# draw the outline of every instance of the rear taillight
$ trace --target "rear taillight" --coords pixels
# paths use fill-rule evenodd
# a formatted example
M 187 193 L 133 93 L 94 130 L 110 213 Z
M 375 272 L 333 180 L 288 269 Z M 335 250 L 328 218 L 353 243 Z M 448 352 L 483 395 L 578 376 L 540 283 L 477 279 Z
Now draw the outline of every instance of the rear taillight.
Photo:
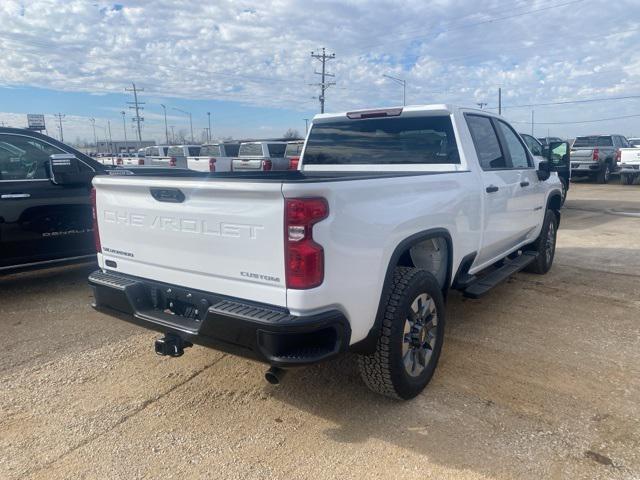
M 169 161 L 169 166 L 172 167 L 176 167 L 177 165 L 177 158 L 175 157 L 171 157 Z
M 144 165 L 144 158 L 138 158 L 137 164 L 140 165 Z
M 117 158 L 116 161 L 116 165 L 123 165 L 123 159 L 121 158 Z
M 616 162 L 620 162 L 621 160 L 621 150 L 619 149 L 617 149 L 615 158 Z
M 90 195 L 92 210 L 92 223 L 93 233 L 95 248 L 97 253 L 101 253 L 101 242 L 98 227 L 98 219 L 96 197 L 96 191 L 95 187 L 92 187 Z
M 289 160 L 289 170 L 297 170 L 298 168 L 300 157 L 298 156 L 296 157 L 291 157 Z
M 270 160 L 263 160 L 262 163 L 262 170 L 265 171 L 271 171 L 272 169 L 272 161 Z
M 215 172 L 216 170 L 216 158 L 209 158 L 209 171 L 211 172 Z
M 287 199 L 285 209 L 285 244 L 286 280 L 287 288 L 296 289 L 310 289 L 318 286 L 323 282 L 324 274 L 324 257 L 323 248 L 313 240 L 313 225 L 327 217 L 329 210 L 326 200 L 322 198 L 300 198 L 298 199 Z
M 599 150 L 598 148 L 594 148 L 592 157 L 593 161 L 599 161 Z

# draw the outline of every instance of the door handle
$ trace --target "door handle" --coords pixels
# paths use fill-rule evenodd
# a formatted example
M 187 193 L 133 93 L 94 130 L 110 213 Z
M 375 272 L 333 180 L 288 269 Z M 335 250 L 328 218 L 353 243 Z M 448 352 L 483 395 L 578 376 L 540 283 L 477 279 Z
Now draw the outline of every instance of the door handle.
M 29 198 L 32 196 L 31 195 L 27 193 L 14 193 L 12 194 L 4 194 L 0 195 L 1 200 L 2 199 L 12 199 Z
M 525 187 L 529 186 L 531 184 L 527 181 L 522 181 L 521 183 L 520 181 L 520 186 L 524 188 Z
M 498 191 L 499 189 L 499 187 L 493 185 L 489 185 L 491 186 L 486 187 L 486 192 L 489 193 L 493 193 Z

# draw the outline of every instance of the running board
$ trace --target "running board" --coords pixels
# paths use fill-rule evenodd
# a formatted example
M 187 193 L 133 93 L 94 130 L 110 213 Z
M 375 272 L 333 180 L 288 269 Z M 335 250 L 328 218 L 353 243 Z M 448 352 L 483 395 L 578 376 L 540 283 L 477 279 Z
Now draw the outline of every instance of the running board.
M 503 266 L 480 278 L 475 281 L 463 290 L 464 297 L 476 299 L 484 295 L 495 286 L 507 279 L 512 275 L 522 270 L 536 259 L 539 254 L 535 252 L 525 252 L 513 259 L 505 259 Z

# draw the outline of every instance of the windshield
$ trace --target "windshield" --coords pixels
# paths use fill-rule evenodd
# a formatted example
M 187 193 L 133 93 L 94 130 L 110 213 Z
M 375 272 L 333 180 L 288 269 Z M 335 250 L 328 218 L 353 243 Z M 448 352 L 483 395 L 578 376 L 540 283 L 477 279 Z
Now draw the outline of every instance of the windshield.
M 332 122 L 314 124 L 310 133 L 303 160 L 306 165 L 373 164 L 437 164 L 460 163 L 455 137 L 450 117 L 443 115 L 419 117 L 370 119 L 366 120 L 343 120 Z
M 239 152 L 239 156 L 262 156 L 263 154 L 262 148 L 262 144 L 258 143 L 244 143 L 240 145 Z
M 586 136 L 582 137 L 577 137 L 572 147 L 590 147 L 609 146 L 613 146 L 612 137 L 610 136 Z

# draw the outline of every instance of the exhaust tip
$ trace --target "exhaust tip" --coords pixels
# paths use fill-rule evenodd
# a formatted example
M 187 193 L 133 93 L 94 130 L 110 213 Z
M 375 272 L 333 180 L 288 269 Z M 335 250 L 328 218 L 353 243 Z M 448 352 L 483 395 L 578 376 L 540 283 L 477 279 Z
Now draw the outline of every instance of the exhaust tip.
M 280 384 L 286 372 L 286 371 L 280 368 L 276 367 L 271 367 L 265 374 L 265 378 L 267 382 L 273 385 L 277 385 Z

